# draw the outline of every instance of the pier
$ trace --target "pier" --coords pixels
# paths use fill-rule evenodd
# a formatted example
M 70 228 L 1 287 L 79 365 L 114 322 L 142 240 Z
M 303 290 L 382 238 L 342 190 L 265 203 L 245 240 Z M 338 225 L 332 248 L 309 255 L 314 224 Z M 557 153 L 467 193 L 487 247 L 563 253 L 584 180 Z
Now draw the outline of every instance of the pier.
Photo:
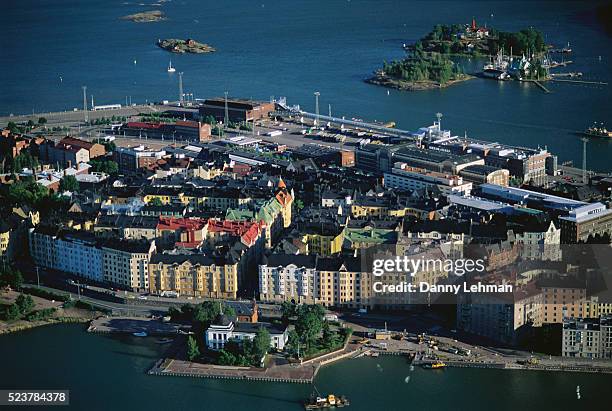
M 550 81 L 559 82 L 572 83 L 581 84 L 602 85 L 608 85 L 608 82 L 594 81 L 583 80 L 565 79 L 554 78 Z

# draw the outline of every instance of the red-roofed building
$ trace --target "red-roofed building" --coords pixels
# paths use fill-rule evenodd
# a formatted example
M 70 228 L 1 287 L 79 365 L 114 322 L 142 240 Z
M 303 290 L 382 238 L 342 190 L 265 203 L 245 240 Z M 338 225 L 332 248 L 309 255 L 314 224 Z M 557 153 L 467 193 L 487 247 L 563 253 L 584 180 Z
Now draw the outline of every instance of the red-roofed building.
M 206 237 L 207 227 L 207 221 L 195 218 L 183 218 L 161 217 L 156 228 L 157 236 L 161 244 L 173 244 L 177 247 L 192 248 L 198 247 Z
M 241 242 L 248 247 L 254 246 L 261 235 L 261 227 L 259 223 L 247 221 L 240 221 L 220 220 L 211 218 L 208 221 L 207 239 L 211 241 L 213 244 L 224 238 L 231 237 L 240 237 Z

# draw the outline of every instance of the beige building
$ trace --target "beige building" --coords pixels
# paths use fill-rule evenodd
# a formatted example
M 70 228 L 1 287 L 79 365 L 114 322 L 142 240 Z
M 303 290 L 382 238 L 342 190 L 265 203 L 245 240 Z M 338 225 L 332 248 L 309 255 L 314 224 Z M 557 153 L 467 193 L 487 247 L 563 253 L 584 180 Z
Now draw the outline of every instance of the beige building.
M 370 273 L 364 272 L 359 258 L 318 258 L 317 263 L 315 289 L 317 295 L 318 303 L 327 306 L 354 308 L 363 308 L 372 306 L 372 288 L 371 281 L 372 277 Z
M 543 295 L 543 322 L 561 324 L 565 318 L 583 318 L 587 316 L 587 302 L 585 282 L 571 278 L 553 278 L 539 280 L 538 283 Z
M 148 263 L 148 291 L 154 294 L 160 294 L 165 291 L 172 291 L 184 296 L 191 296 L 213 298 L 221 298 L 236 299 L 238 290 L 238 263 L 218 258 L 214 258 L 199 254 L 154 254 Z
M 458 296 L 457 312 L 457 328 L 466 332 L 486 337 L 505 344 L 515 344 L 520 338 L 522 328 L 542 326 L 543 316 L 542 310 L 543 304 L 543 295 L 534 285 L 525 287 L 516 287 L 513 293 L 484 294 L 480 293 L 472 295 L 463 293 Z
M 109 240 L 102 246 L 103 254 L 103 275 L 104 281 L 116 284 L 137 291 L 149 290 L 148 262 L 155 249 L 155 241 L 150 242 L 146 241 Z

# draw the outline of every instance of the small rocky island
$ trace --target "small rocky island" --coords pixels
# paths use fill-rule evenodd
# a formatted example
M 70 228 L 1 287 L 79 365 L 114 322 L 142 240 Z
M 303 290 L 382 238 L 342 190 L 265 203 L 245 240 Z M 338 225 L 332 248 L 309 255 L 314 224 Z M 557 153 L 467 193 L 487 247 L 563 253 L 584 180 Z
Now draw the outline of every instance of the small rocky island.
M 166 18 L 165 14 L 159 10 L 154 10 L 150 11 L 142 12 L 125 16 L 120 19 L 128 20 L 139 23 L 148 22 L 155 22 L 165 20 Z
M 217 50 L 210 45 L 198 42 L 192 39 L 165 39 L 163 40 L 158 40 L 157 45 L 162 48 L 166 50 L 171 52 L 180 54 L 187 53 L 209 53 Z

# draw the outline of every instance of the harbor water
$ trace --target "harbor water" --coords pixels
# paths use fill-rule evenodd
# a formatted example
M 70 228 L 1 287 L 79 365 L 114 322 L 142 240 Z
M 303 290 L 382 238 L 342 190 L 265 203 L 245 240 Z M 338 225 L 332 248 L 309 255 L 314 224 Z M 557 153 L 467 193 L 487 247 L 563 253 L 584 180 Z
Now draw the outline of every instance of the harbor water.
M 569 41 L 574 52 L 564 57 L 576 62 L 561 71 L 582 71 L 585 80 L 612 82 L 612 38 L 599 14 L 606 1 L 476 1 L 306 0 L 287 1 L 275 0 L 221 2 L 205 0 L 173 0 L 160 3 L 124 1 L 24 0 L 3 3 L 4 24 L 0 44 L 3 63 L 0 69 L 0 115 L 70 109 L 82 106 L 82 85 L 86 85 L 96 104 L 155 101 L 178 99 L 178 72 L 183 72 L 185 92 L 199 98 L 222 95 L 226 90 L 232 96 L 269 100 L 270 96 L 286 96 L 289 102 L 313 111 L 315 90 L 320 92 L 321 111 L 327 114 L 331 103 L 332 114 L 375 120 L 394 120 L 400 128 L 413 129 L 432 123 L 436 112 L 443 113 L 443 125 L 457 134 L 525 146 L 546 147 L 559 155 L 560 162 L 570 160 L 582 165 L 582 144 L 575 133 L 600 120 L 612 124 L 612 86 L 547 83 L 549 95 L 533 84 L 476 79 L 444 89 L 422 92 L 396 92 L 362 82 L 384 62 L 403 57 L 402 43 L 411 43 L 428 32 L 435 24 L 468 23 L 474 16 L 479 24 L 504 30 L 517 30 L 532 26 L 545 33 L 546 42 L 561 47 Z M 191 38 L 213 45 L 218 52 L 200 55 L 174 55 L 155 46 L 159 38 Z M 588 168 L 609 172 L 612 141 L 594 140 L 588 146 Z M 164 22 L 138 23 L 119 19 L 127 14 L 154 9 L 162 10 L 168 17 Z M 481 69 L 483 61 L 462 61 L 467 71 Z M 177 72 L 167 73 L 170 58 Z
M 3 354 L 3 371 L 0 384 L 3 389 L 70 389 L 71 409 L 104 410 L 236 410 L 240 409 L 289 411 L 303 409 L 301 402 L 309 397 L 313 389 L 311 385 L 202 379 L 198 378 L 151 376 L 145 373 L 161 355 L 166 346 L 155 343 L 156 339 L 87 334 L 83 325 L 59 325 L 43 327 L 0 337 L 0 350 Z M 569 410 L 594 408 L 605 400 L 611 376 L 590 374 L 479 369 L 451 369 L 437 370 L 411 369 L 405 358 L 398 356 L 383 356 L 342 361 L 322 368 L 314 383 L 321 393 L 334 393 L 347 396 L 351 402 L 350 410 L 473 410 L 490 410 L 493 403 L 496 410 L 537 410 L 546 409 Z M 576 388 L 579 384 L 581 391 L 581 400 L 576 399 Z

